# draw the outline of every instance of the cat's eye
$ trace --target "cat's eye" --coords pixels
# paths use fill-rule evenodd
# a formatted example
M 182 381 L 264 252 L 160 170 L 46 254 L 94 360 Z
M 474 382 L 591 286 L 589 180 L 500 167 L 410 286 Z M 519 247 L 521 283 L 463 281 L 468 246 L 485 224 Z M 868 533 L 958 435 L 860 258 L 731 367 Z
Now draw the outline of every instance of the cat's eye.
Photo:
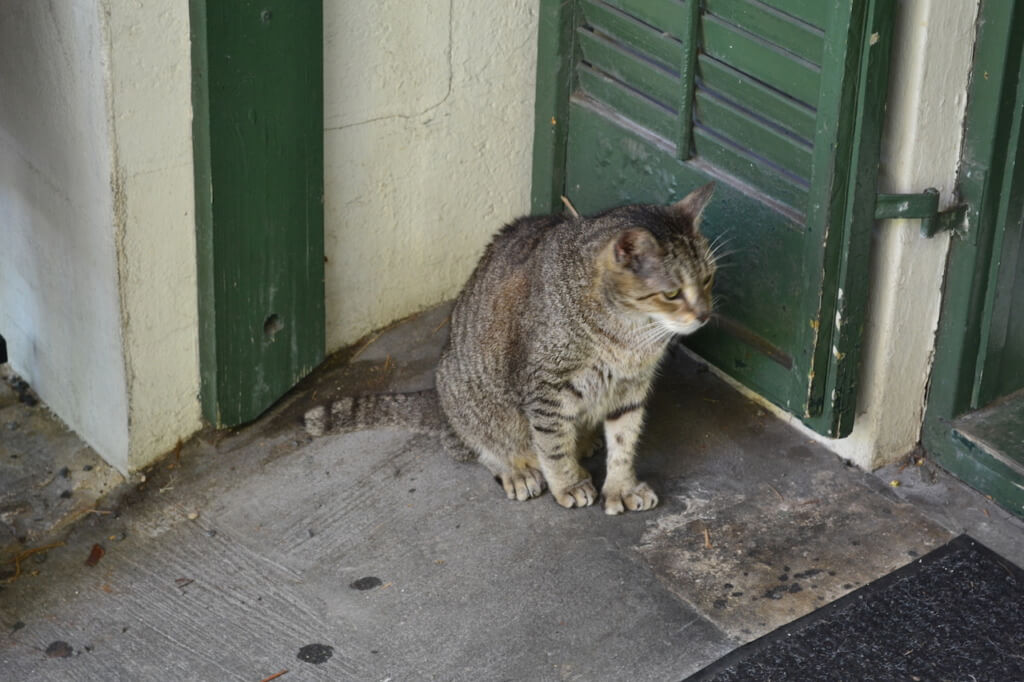
M 715 276 L 708 274 L 704 279 L 702 283 L 703 287 L 706 288 L 710 287 L 713 281 L 714 277 Z
M 676 299 L 680 296 L 681 292 L 681 288 L 677 288 L 672 290 L 663 292 L 663 296 L 667 299 L 672 300 Z

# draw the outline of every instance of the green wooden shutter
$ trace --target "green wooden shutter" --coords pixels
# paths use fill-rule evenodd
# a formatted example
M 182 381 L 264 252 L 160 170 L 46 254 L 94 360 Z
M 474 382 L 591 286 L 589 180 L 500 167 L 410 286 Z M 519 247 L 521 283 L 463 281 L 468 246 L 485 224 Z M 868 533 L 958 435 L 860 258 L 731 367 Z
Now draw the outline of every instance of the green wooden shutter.
M 733 253 L 722 270 L 716 290 L 723 300 L 715 323 L 688 342 L 716 365 L 826 434 L 842 437 L 851 431 L 866 282 L 868 246 L 874 210 L 878 144 L 886 86 L 892 0 L 543 0 L 541 6 L 533 206 L 536 213 L 558 211 L 561 193 L 587 214 L 624 202 L 671 202 L 710 178 L 718 180 L 718 190 L 704 217 L 705 232 L 728 239 Z

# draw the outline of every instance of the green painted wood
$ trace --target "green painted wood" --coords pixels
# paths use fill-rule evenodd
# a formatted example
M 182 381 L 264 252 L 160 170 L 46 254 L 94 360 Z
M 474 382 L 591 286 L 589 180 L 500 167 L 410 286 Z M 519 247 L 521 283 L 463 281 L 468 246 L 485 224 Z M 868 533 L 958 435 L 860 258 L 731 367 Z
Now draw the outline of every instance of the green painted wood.
M 960 417 L 953 424 L 953 438 L 976 449 L 982 450 L 991 458 L 997 460 L 1024 479 L 1024 391 L 1018 391 L 1002 398 L 985 408 Z
M 714 201 L 706 208 L 701 229 L 712 238 L 733 239 L 744 226 L 756 225 L 761 235 L 755 248 L 737 248 L 724 260 L 716 278 L 715 293 L 722 299 L 717 313 L 727 322 L 706 328 L 688 341 L 697 351 L 752 388 L 770 396 L 788 381 L 793 362 L 785 349 L 792 347 L 799 335 L 795 327 L 800 315 L 790 302 L 799 297 L 800 262 L 787 256 L 801 249 L 804 228 L 764 203 L 752 202 L 743 190 L 719 180 Z M 683 196 L 690 189 L 714 178 L 699 164 L 684 162 L 674 157 L 672 150 L 633 130 L 623 128 L 585 101 L 575 100 L 572 106 L 569 146 L 574 152 L 568 156 L 566 192 L 576 208 L 585 214 L 593 214 L 610 206 L 633 202 L 666 203 Z M 764 305 L 763 293 L 771 291 L 780 298 L 773 306 Z M 615 173 L 593 173 L 594 168 L 613 168 Z M 771 268 L 763 267 L 766 261 L 776 264 Z
M 582 64 L 577 71 L 580 90 L 596 100 L 605 104 L 618 112 L 627 112 L 627 116 L 638 125 L 649 130 L 663 138 L 666 144 L 670 144 L 677 129 L 677 114 L 662 105 L 658 104 L 623 85 L 620 81 L 611 78 Z
M 912 194 L 877 194 L 875 201 L 874 216 L 876 220 L 893 219 L 924 218 L 937 215 L 939 204 L 939 191 L 930 187 L 920 193 Z
M 741 102 L 750 110 L 757 112 L 769 122 L 786 130 L 810 143 L 814 136 L 816 123 L 816 112 L 812 107 L 797 102 L 758 82 L 748 75 L 734 69 L 705 55 L 699 55 L 697 63 L 697 73 L 702 87 L 734 102 Z
M 1024 240 L 1021 233 L 1022 221 L 1007 223 L 1005 227 L 1013 233 L 1007 234 L 1004 242 L 1000 264 L 1000 278 L 996 285 L 996 297 L 991 318 L 992 330 L 990 334 L 986 358 L 987 367 L 985 376 L 990 380 L 983 384 L 979 402 L 1008 393 L 1024 386 Z
M 836 416 L 834 406 L 849 410 L 848 402 L 811 401 L 814 377 L 823 382 L 814 388 L 836 387 L 843 400 L 855 394 L 856 366 L 817 350 L 845 340 L 835 327 L 841 283 L 866 280 L 866 262 L 859 257 L 869 242 L 874 199 L 850 184 L 867 179 L 860 166 L 876 166 L 875 148 L 858 138 L 857 112 L 877 114 L 883 105 L 876 88 L 865 87 L 881 68 L 877 59 L 864 68 L 859 60 L 867 59 L 869 4 L 876 1 L 891 8 L 892 0 L 829 0 L 821 68 L 708 13 L 697 15 L 693 78 L 676 81 L 684 103 L 695 106 L 692 129 L 681 114 L 676 134 L 666 138 L 667 120 L 649 116 L 673 111 L 672 102 L 665 102 L 664 112 L 638 106 L 651 86 L 635 73 L 597 74 L 577 52 L 576 81 L 569 90 L 564 184 L 560 188 L 579 210 L 589 214 L 624 202 L 671 202 L 710 178 L 718 181 L 717 195 L 705 215 L 704 228 L 712 237 L 728 235 L 730 252 L 715 286 L 721 298 L 716 323 L 687 341 L 707 359 L 784 408 L 804 417 L 813 427 L 833 435 L 846 423 Z M 622 44 L 620 50 L 656 69 L 658 60 L 643 59 L 643 46 Z M 695 12 L 699 6 L 679 1 L 676 10 Z M 542 13 L 559 0 L 542 0 Z M 688 130 L 692 135 L 692 148 L 684 147 Z M 562 12 L 582 1 L 576 3 L 559 3 Z M 708 46 L 709 25 L 716 38 Z M 686 26 L 675 24 L 676 38 Z M 852 253 L 850 268 L 842 260 Z M 645 8 L 667 6 L 653 2 Z M 852 209 L 860 201 L 866 209 Z
M 210 423 L 218 423 L 216 403 L 218 388 L 216 294 L 214 271 L 214 257 L 210 124 L 210 107 L 206 4 L 205 0 L 189 0 L 192 72 L 193 150 L 195 212 L 196 216 L 198 341 L 200 376 L 200 396 L 204 417 Z
M 585 28 L 579 28 L 578 39 L 583 59 L 596 68 L 642 92 L 656 101 L 670 107 L 676 101 L 680 88 L 678 77 L 670 72 L 631 52 L 605 37 Z
M 706 15 L 701 20 L 701 47 L 706 54 L 739 70 L 799 101 L 812 106 L 817 102 L 821 85 L 820 69 L 815 65 L 794 56 L 749 33 L 740 30 L 712 16 Z
M 832 397 L 826 390 L 833 357 L 831 338 L 837 311 L 842 315 L 845 302 L 840 273 L 847 246 L 845 230 L 850 186 L 856 169 L 850 163 L 859 146 L 855 136 L 858 122 L 859 62 L 863 43 L 868 0 L 833 0 L 834 12 L 829 23 L 823 71 L 843 75 L 847 88 L 832 78 L 825 79 L 817 104 L 818 124 L 815 139 L 814 166 L 808 209 L 808 235 L 804 245 L 804 258 L 808 264 L 802 308 L 810 313 L 803 342 L 800 347 L 801 365 L 809 368 L 809 376 L 796 379 L 792 390 L 806 389 L 806 420 L 822 416 Z M 814 320 L 828 321 L 817 330 L 810 327 Z M 873 208 L 873 196 L 868 205 Z
M 743 29 L 815 65 L 821 66 L 824 44 L 824 35 L 823 31 L 755 1 L 739 0 L 703 0 L 703 5 L 706 12 L 726 22 Z
M 767 5 L 809 24 L 821 30 L 826 28 L 831 4 L 826 0 L 759 0 L 762 4 Z
M 1024 2 L 985 0 L 981 3 L 967 109 L 962 162 L 958 177 L 958 194 L 966 206 L 967 234 L 954 235 L 951 242 L 933 366 L 921 439 L 931 458 L 969 484 L 987 494 L 1013 512 L 1024 517 L 1024 478 L 955 432 L 953 420 L 977 408 L 979 366 L 986 358 L 983 330 L 993 320 L 986 312 L 986 300 L 991 296 L 992 272 L 999 268 L 1002 248 L 997 248 L 997 236 L 1008 213 L 1007 187 L 1012 187 L 1017 155 L 1010 141 L 1020 117 L 1020 71 L 1024 55 L 1024 34 L 1016 29 L 1024 20 Z
M 1024 261 L 1021 257 L 1021 234 L 1024 221 L 1024 154 L 1024 117 L 1020 113 L 1024 107 L 1024 58 L 1015 77 L 1018 84 L 1013 118 L 1008 134 L 1007 147 L 1010 152 L 1007 157 L 992 242 L 992 252 L 997 255 L 990 270 L 982 316 L 973 404 L 980 406 L 1024 386 L 1024 321 L 1024 293 L 1017 285 L 1018 281 L 1024 283 Z
M 608 4 L 614 6 L 629 15 L 677 39 L 682 39 L 686 32 L 685 4 L 693 0 L 603 0 Z
M 812 147 L 809 142 L 790 136 L 769 125 L 760 118 L 721 99 L 704 90 L 699 90 L 696 95 L 696 120 L 705 127 L 729 139 L 737 145 L 774 164 L 790 175 L 800 179 L 804 185 L 808 184 L 812 162 Z
M 320 2 L 224 0 L 216 2 L 191 0 L 195 127 L 196 193 L 202 398 L 205 417 L 216 426 L 236 425 L 254 419 L 322 361 L 324 356 L 322 11 Z
M 539 10 L 533 160 L 531 187 L 531 209 L 534 214 L 549 214 L 562 212 L 562 205 L 560 199 L 564 186 L 569 97 L 573 84 L 573 70 L 575 51 L 575 31 L 576 21 L 574 4 L 547 0 L 540 3 Z
M 807 201 L 807 186 L 797 178 L 786 174 L 750 153 L 749 149 L 737 145 L 698 124 L 693 130 L 693 142 L 697 158 L 718 168 L 760 192 L 784 207 L 787 214 L 802 222 L 805 214 Z
M 972 443 L 951 435 L 948 425 L 937 435 L 926 436 L 927 442 L 934 442 L 940 438 L 944 443 L 941 449 L 926 445 L 931 459 L 977 490 L 989 496 L 1004 508 L 1020 517 L 1024 517 L 1024 478 L 1018 471 L 991 457 L 987 450 L 976 446 Z M 926 429 L 926 433 L 933 433 L 935 425 Z
M 968 206 L 969 235 L 951 242 L 926 420 L 949 420 L 981 405 L 974 403 L 978 360 L 980 356 L 983 316 L 992 267 L 1001 198 L 1000 188 L 1005 184 L 1009 148 L 1006 142 L 1012 128 L 1017 98 L 1017 82 L 1005 74 L 1017 74 L 1024 46 L 1024 34 L 1011 28 L 1024 20 L 1024 5 L 1018 0 L 1011 3 L 986 2 L 982 4 L 966 116 L 964 158 L 958 178 L 959 195 Z
M 864 278 L 869 271 L 871 232 L 874 225 L 879 153 L 885 116 L 884 104 L 888 88 L 888 68 L 892 42 L 894 4 L 888 0 L 870 0 L 864 8 L 864 23 L 858 28 L 861 19 L 852 12 L 846 68 L 856 71 L 857 86 L 850 98 L 840 97 L 839 110 L 850 113 L 850 121 L 841 114 L 837 122 L 837 135 L 850 141 L 848 149 L 840 141 L 837 146 L 846 161 L 844 169 L 853 169 L 841 198 L 833 195 L 829 232 L 825 239 L 836 245 L 837 259 L 830 264 L 826 260 L 825 271 L 837 276 L 826 276 L 822 288 L 822 306 L 833 314 L 834 322 L 818 336 L 817 347 L 827 359 L 824 382 L 820 372 L 816 372 L 819 382 L 811 381 L 808 404 L 818 401 L 831 407 L 806 423 L 813 428 L 836 437 L 844 437 L 852 431 L 856 413 L 857 384 L 869 292 Z M 833 282 L 836 296 L 833 307 L 827 304 Z M 835 171 L 831 181 L 836 184 L 844 176 Z M 821 385 L 821 393 L 813 392 Z M 830 256 L 826 247 L 824 257 Z
M 969 233 L 965 239 L 953 239 L 951 244 L 925 422 L 943 422 L 979 406 L 972 403 L 979 355 L 984 304 L 992 261 L 1000 195 L 1008 149 L 1005 140 L 1012 125 L 1016 83 L 1006 81 L 1005 74 L 1019 64 L 1024 42 L 1024 34 L 1011 28 L 1024 20 L 1024 9 L 1019 1 L 1002 3 L 989 1 L 982 4 L 966 115 L 963 161 L 958 178 L 959 195 L 968 206 Z M 930 449 L 942 448 L 940 442 L 927 443 Z
M 698 31 L 701 8 L 698 0 L 689 0 L 683 14 L 684 22 L 682 37 L 682 43 L 684 52 L 680 73 L 679 103 L 678 107 L 677 158 L 684 160 L 691 158 L 693 151 L 692 138 L 694 93 L 695 89 L 696 63 L 698 48 Z
M 678 73 L 682 68 L 684 51 L 683 44 L 655 28 L 616 8 L 595 0 L 584 0 L 580 5 L 584 23 L 600 33 L 609 36 L 651 59 L 657 60 L 665 67 L 673 70 Z

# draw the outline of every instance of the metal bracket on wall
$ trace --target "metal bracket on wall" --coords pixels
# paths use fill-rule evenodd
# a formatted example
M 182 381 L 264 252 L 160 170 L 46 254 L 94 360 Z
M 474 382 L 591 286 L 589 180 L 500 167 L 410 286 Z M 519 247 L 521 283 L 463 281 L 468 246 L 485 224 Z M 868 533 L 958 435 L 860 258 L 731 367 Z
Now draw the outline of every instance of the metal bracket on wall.
M 939 191 L 933 187 L 916 194 L 877 194 L 874 219 L 921 219 L 921 235 L 930 238 L 943 231 L 954 230 L 963 226 L 968 205 L 960 204 L 939 212 Z

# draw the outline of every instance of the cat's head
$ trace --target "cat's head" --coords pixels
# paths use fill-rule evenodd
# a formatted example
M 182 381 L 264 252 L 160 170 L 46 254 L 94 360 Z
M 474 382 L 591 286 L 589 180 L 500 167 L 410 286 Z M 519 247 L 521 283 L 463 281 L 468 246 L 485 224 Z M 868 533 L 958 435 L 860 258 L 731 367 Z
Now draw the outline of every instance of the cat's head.
M 607 275 L 606 286 L 615 303 L 629 312 L 647 316 L 674 334 L 692 334 L 709 320 L 712 312 L 712 288 L 716 267 L 713 253 L 709 243 L 699 230 L 701 215 L 714 191 L 714 183 L 708 183 L 674 204 L 664 207 L 651 206 L 633 207 L 623 213 L 624 223 L 606 250 Z

